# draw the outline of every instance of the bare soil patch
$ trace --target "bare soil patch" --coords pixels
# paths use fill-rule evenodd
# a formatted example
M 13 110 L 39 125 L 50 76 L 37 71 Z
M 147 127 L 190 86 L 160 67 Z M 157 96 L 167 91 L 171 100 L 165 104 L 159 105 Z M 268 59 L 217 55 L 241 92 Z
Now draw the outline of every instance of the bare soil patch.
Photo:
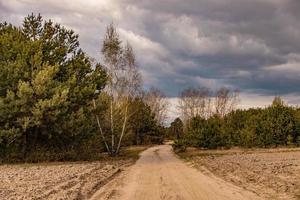
M 134 147 L 126 148 L 120 157 L 111 158 L 104 154 L 102 161 L 88 162 L 62 162 L 50 163 L 28 164 L 20 164 L 0 165 L 0 199 L 13 200 L 26 199 L 34 200 L 41 199 L 66 199 L 70 200 L 74 199 L 78 200 L 85 199 L 90 199 L 94 194 L 98 190 L 113 179 L 119 176 L 121 170 L 122 171 L 134 163 L 139 157 L 139 153 L 150 146 L 136 146 Z
M 179 155 L 183 157 L 199 170 L 208 175 L 215 175 L 238 186 L 254 192 L 264 199 L 300 199 L 300 148 L 291 148 L 282 149 L 268 149 L 242 150 L 238 149 L 234 150 L 189 150 L 185 153 Z
M 42 164 L 1 165 L 0 167 L 0 199 L 80 199 L 87 199 L 104 184 L 118 174 L 119 171 L 125 167 L 133 163 L 133 160 L 120 160 L 116 161 L 93 162 L 89 163 L 70 163 L 66 164 L 62 163 Z

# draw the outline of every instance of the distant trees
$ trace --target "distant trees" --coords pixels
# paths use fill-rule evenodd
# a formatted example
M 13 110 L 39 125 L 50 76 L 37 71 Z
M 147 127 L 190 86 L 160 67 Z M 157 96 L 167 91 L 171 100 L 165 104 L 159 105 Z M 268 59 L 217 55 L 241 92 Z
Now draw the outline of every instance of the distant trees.
M 205 118 L 198 116 L 192 118 L 188 127 L 184 134 L 184 137 L 177 141 L 176 147 L 179 143 L 181 149 L 183 144 L 189 146 L 208 148 L 227 148 L 232 146 L 251 147 L 271 147 L 284 146 L 289 144 L 300 145 L 300 134 L 299 130 L 300 124 L 299 116 L 300 110 L 297 108 L 288 106 L 282 101 L 280 97 L 275 97 L 273 103 L 269 106 L 270 107 L 244 110 L 234 110 L 224 115 L 217 113 L 208 118 Z
M 179 97 L 179 109 L 181 113 L 182 119 L 186 122 L 195 117 L 208 118 L 215 114 L 219 115 L 220 117 L 224 117 L 228 113 L 234 110 L 239 100 L 238 97 L 238 91 L 231 91 L 227 88 L 223 87 L 217 90 L 215 94 L 207 88 L 196 88 L 190 87 L 180 92 Z
M 150 132 L 155 132 L 155 129 L 157 126 L 154 116 L 151 112 L 150 106 L 149 106 L 144 102 L 142 98 L 136 98 L 136 99 L 132 101 L 129 108 L 129 112 L 133 113 L 130 117 L 128 123 L 130 130 L 128 131 L 132 132 L 131 137 L 132 135 L 131 141 L 126 141 L 136 145 L 147 143 L 149 143 L 147 136 Z
M 169 134 L 170 138 L 176 139 L 178 140 L 182 138 L 183 136 L 184 131 L 183 128 L 183 123 L 180 118 L 176 118 L 171 124 L 169 128 Z
M 151 112 L 152 112 L 154 116 L 156 121 L 161 125 L 163 125 L 167 117 L 167 111 L 169 103 L 168 102 L 164 93 L 157 88 L 151 87 L 149 91 L 147 91 L 145 95 L 145 99 L 146 103 L 150 106 Z
M 215 148 L 225 146 L 225 144 L 228 140 L 224 136 L 222 131 L 223 125 L 223 120 L 217 115 L 215 115 L 207 119 L 199 118 L 201 117 L 196 117 L 191 120 L 191 124 L 188 129 L 186 137 L 187 141 L 189 141 L 192 146 L 198 147 L 211 148 Z
M 184 137 L 178 138 L 176 142 L 181 145 L 174 145 L 182 148 L 183 143 L 188 143 L 193 146 L 196 146 L 208 148 L 214 148 L 221 146 L 230 145 L 230 141 L 227 134 L 223 134 L 222 130 L 224 122 L 226 115 L 234 110 L 238 102 L 238 91 L 232 91 L 227 88 L 223 87 L 216 91 L 215 93 L 210 90 L 211 89 L 198 87 L 198 88 L 191 87 L 180 92 L 179 97 L 179 108 L 183 122 L 183 133 Z M 177 121 L 173 121 L 169 129 L 170 132 L 174 131 L 174 124 Z
M 262 117 L 263 119 L 262 131 L 261 135 L 263 142 L 264 146 L 272 145 L 273 143 L 276 147 L 279 145 L 287 145 L 288 140 L 288 136 L 292 136 L 294 131 L 295 131 L 295 122 L 293 114 L 293 109 L 285 105 L 283 101 L 279 97 L 275 97 L 271 106 L 266 109 L 266 112 L 264 112 Z
M 212 111 L 211 104 L 211 95 L 210 91 L 206 88 L 192 88 L 192 87 L 182 91 L 179 95 L 179 108 L 181 112 L 182 117 L 184 121 L 187 121 L 197 116 L 199 116 L 203 118 L 209 117 Z
M 232 92 L 227 88 L 225 87 L 221 87 L 216 93 L 214 102 L 215 114 L 220 115 L 218 116 L 223 117 L 227 114 L 231 112 L 235 109 L 237 104 L 239 100 L 239 92 L 236 90 Z

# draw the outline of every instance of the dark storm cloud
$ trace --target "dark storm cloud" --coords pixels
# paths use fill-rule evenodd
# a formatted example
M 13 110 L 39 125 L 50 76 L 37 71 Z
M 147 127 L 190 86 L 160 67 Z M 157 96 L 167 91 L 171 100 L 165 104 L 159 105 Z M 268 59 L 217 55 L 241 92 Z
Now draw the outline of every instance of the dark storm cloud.
M 291 63 L 290 55 L 300 55 L 300 26 L 298 22 L 300 18 L 298 10 L 300 6 L 300 1 L 253 0 L 243 1 L 239 0 L 211 1 L 170 1 L 141 1 L 133 5 L 140 9 L 149 11 L 149 17 L 145 21 L 147 31 L 145 35 L 153 41 L 157 41 L 169 51 L 171 55 L 168 62 L 175 66 L 173 70 L 182 76 L 185 81 L 174 83 L 179 88 L 195 83 L 195 77 L 206 79 L 215 79 L 216 85 L 227 85 L 241 90 L 267 94 L 279 94 L 298 93 L 300 74 L 295 72 L 300 66 L 299 59 L 292 69 L 283 67 L 280 72 L 274 71 L 273 66 Z M 185 61 L 190 60 L 192 65 L 183 65 L 172 62 L 179 59 Z
M 138 63 L 144 76 L 146 87 L 153 85 L 162 89 L 169 96 L 176 96 L 181 89 L 194 85 L 216 88 L 223 86 L 240 89 L 241 91 L 255 93 L 262 95 L 287 94 L 299 93 L 300 83 L 300 0 L 163 0 L 141 0 L 137 1 L 131 0 L 79 0 L 75 1 L 67 0 L 55 1 L 20 0 L 6 1 L 0 0 L 0 12 L 1 21 L 6 20 L 20 25 L 22 17 L 32 12 L 36 13 L 40 12 L 45 18 L 51 18 L 55 21 L 75 30 L 79 34 L 82 47 L 95 58 L 100 59 L 99 51 L 106 25 L 113 21 L 117 25 L 121 37 L 131 43 L 136 51 Z

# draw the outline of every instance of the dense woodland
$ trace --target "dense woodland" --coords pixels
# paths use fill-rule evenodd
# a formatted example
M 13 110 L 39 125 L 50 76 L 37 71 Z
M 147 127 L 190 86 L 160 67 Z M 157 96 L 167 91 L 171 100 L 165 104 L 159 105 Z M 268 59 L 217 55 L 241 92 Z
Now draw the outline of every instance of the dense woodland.
M 106 152 L 113 156 L 119 154 L 122 146 L 138 144 L 161 143 L 164 129 L 160 120 L 161 111 L 156 108 L 163 95 L 154 89 L 146 92 L 142 88 L 142 78 L 135 60 L 134 52 L 130 44 L 122 42 L 113 24 L 108 26 L 104 40 L 99 42 L 99 55 L 104 63 L 98 63 L 87 55 L 79 46 L 78 35 L 62 26 L 51 21 L 44 21 L 40 15 L 32 14 L 25 18 L 22 27 L 17 27 L 6 22 L 0 23 L 0 161 L 5 162 L 28 161 L 26 162 L 64 160 L 83 160 L 96 159 L 101 152 Z

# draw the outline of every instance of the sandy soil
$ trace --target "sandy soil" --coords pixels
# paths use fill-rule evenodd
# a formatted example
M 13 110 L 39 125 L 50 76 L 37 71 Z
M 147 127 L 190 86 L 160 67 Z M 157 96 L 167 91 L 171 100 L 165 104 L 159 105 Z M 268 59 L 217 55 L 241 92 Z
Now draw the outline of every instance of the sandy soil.
M 162 199 L 189 200 L 222 200 L 261 199 L 253 193 L 213 176 L 209 176 L 193 168 L 188 166 L 181 160 L 174 155 L 170 145 L 162 145 L 150 148 L 142 153 L 140 158 L 134 166 L 117 178 L 110 182 L 99 190 L 91 199 L 107 199 L 130 200 L 158 200 Z
M 102 162 L 78 163 L 71 163 L 65 164 L 59 163 L 53 164 L 32 164 L 10 165 L 0 165 L 0 199 L 10 200 L 27 199 L 88 199 L 102 186 L 119 174 L 118 172 L 125 167 L 133 163 L 133 160 L 121 160 L 119 161 Z
M 212 173 L 225 180 L 234 184 L 245 188 L 256 193 L 261 197 L 265 199 L 300 199 L 300 149 L 273 149 L 269 150 L 241 151 L 202 151 L 193 154 L 196 154 L 190 158 L 191 163 L 201 171 L 209 175 Z

